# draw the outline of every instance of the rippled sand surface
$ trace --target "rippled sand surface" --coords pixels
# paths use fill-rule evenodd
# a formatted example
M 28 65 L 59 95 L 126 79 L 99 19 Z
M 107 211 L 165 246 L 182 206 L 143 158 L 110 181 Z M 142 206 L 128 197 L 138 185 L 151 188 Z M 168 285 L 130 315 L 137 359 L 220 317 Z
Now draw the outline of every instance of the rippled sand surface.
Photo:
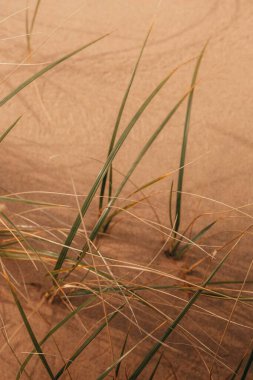
M 0 45 L 1 98 L 30 75 L 54 60 L 90 41 L 108 33 L 107 37 L 57 67 L 22 91 L 1 109 L 1 128 L 7 128 L 18 116 L 23 115 L 21 121 L 1 146 L 1 194 L 37 191 L 73 193 L 73 182 L 79 194 L 86 194 L 105 159 L 111 134 L 120 104 L 142 44 L 150 24 L 155 22 L 134 83 L 121 124 L 121 131 L 141 104 L 159 82 L 175 67 L 180 66 L 178 70 L 137 123 L 115 161 L 115 168 L 124 174 L 139 150 L 150 135 L 184 93 L 189 89 L 195 61 L 190 60 L 198 56 L 205 43 L 209 41 L 201 67 L 194 98 L 185 175 L 183 224 L 202 213 L 226 211 L 243 206 L 243 211 L 250 216 L 232 213 L 229 218 L 220 220 L 215 230 L 218 244 L 224 240 L 223 231 L 228 235 L 250 225 L 253 199 L 252 165 L 253 161 L 252 102 L 253 74 L 253 2 L 249 0 L 179 0 L 175 1 L 133 0 L 42 1 L 31 40 L 32 54 L 29 59 L 25 35 L 25 13 L 26 1 L 6 1 L 0 10 L 1 30 Z M 155 143 L 133 175 L 132 181 L 139 186 L 163 174 L 177 169 L 179 159 L 186 105 L 184 103 Z M 252 257 L 250 237 L 241 244 L 240 259 L 234 258 L 225 273 L 233 270 L 236 276 L 243 279 Z M 170 184 L 168 180 L 153 188 L 155 205 L 165 224 Z M 205 379 L 204 375 L 197 375 L 198 365 L 192 364 L 191 368 L 183 368 L 177 363 L 180 379 Z M 236 347 L 241 347 L 241 332 L 237 329 L 230 337 Z M 242 323 L 253 325 L 249 313 L 245 312 L 241 317 Z M 148 251 L 149 243 L 143 243 L 143 253 Z M 115 173 L 116 184 L 120 181 L 121 174 Z M 129 184 L 124 195 L 133 189 L 133 185 Z M 42 194 L 37 194 L 36 198 L 49 199 Z M 129 249 L 129 256 L 134 256 L 134 249 Z M 226 378 L 221 369 L 220 379 Z M 122 234 L 127 248 L 127 237 Z M 214 338 L 219 342 L 220 332 Z M 94 206 L 92 219 L 97 212 Z M 70 216 L 64 216 L 69 223 Z M 166 368 L 162 378 L 166 378 Z M 229 315 L 229 308 L 224 315 Z M 9 370 L 7 365 L 6 378 Z

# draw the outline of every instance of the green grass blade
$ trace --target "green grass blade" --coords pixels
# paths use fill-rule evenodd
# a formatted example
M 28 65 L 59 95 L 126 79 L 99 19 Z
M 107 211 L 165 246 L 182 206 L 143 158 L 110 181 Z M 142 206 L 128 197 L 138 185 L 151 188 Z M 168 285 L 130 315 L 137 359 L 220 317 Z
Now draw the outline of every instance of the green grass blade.
M 41 2 L 41 0 L 37 0 L 37 1 L 34 12 L 33 17 L 31 23 L 30 30 L 29 28 L 29 33 L 30 35 L 33 31 L 34 26 L 35 22 L 38 12 L 39 7 Z
M 169 217 L 171 228 L 173 228 L 174 222 L 173 224 L 172 209 L 172 205 L 173 191 L 173 187 L 174 183 L 172 179 L 171 185 L 169 199 Z
M 22 90 L 34 81 L 52 69 L 59 64 L 65 61 L 83 50 L 88 47 L 103 39 L 104 38 L 110 34 L 108 33 L 96 39 L 86 44 L 70 53 L 55 61 L 45 67 L 27 79 L 18 86 L 6 96 L 0 100 L 0 107 L 2 106 L 15 96 Z
M 11 131 L 16 125 L 21 118 L 23 116 L 19 116 L 21 117 L 18 117 L 14 123 L 3 132 L 0 136 L 0 144 L 5 138 Z
M 106 232 L 109 227 L 110 224 L 114 217 L 125 210 L 130 208 L 142 201 L 149 198 L 148 196 L 144 196 L 144 197 L 137 201 L 134 201 L 128 204 L 121 209 L 117 210 L 110 215 L 110 216 L 105 222 L 103 226 L 103 232 Z M 128 199 L 132 197 L 132 196 L 144 190 L 160 181 L 165 180 L 163 179 L 167 178 L 173 174 L 171 173 L 167 173 L 163 175 L 158 177 L 157 177 L 151 181 L 148 182 L 138 188 L 133 192 L 125 199 Z
M 160 125 L 152 135 L 142 149 L 126 175 L 117 190 L 115 194 L 102 213 L 94 227 L 89 236 L 89 240 L 92 241 L 94 240 L 105 221 L 111 208 L 115 202 L 134 171 L 146 153 L 168 122 L 172 117 L 185 99 L 188 95 L 188 91 L 178 102 L 168 114 Z M 86 243 L 83 249 L 83 254 L 79 256 L 79 257 L 75 265 L 71 271 L 73 271 L 77 266 L 88 248 Z M 68 245 L 66 241 L 65 245 Z
M 235 380 L 241 367 L 243 363 L 245 358 L 243 357 L 240 361 L 232 376 L 229 380 Z
M 184 170 L 186 154 L 188 140 L 188 136 L 190 124 L 191 114 L 193 99 L 195 88 L 196 81 L 198 73 L 201 63 L 207 44 L 206 44 L 203 49 L 197 61 L 193 75 L 192 81 L 191 86 L 192 84 L 192 89 L 189 95 L 188 101 L 185 121 L 184 128 L 183 139 L 181 148 L 181 152 L 178 179 L 177 189 L 176 206 L 176 215 L 175 232 L 178 232 L 180 226 L 181 218 L 181 203 L 182 193 L 184 174 Z
M 74 310 L 71 312 L 65 317 L 56 325 L 50 330 L 48 332 L 46 335 L 39 343 L 40 346 L 44 344 L 54 333 L 62 327 L 71 319 L 85 307 L 92 303 L 96 298 L 97 297 L 90 297 L 90 298 L 80 305 Z M 19 380 L 27 365 L 33 356 L 36 351 L 37 350 L 34 350 L 28 355 L 22 364 L 17 375 L 16 380 Z
M 170 256 L 174 256 L 176 259 L 180 259 L 184 253 L 192 244 L 191 242 L 187 243 L 180 249 L 179 250 L 177 249 L 178 247 L 181 243 L 181 238 L 179 242 L 178 241 L 175 247 L 171 253 Z M 212 228 L 216 221 L 214 221 L 206 226 L 202 229 L 191 239 L 192 242 L 196 242 L 198 240 L 211 228 Z
M 121 147 L 132 129 L 145 110 L 153 99 L 167 82 L 177 69 L 174 69 L 169 75 L 165 77 L 153 91 L 143 103 L 131 120 L 121 135 L 111 152 L 106 161 L 104 165 L 100 171 L 93 185 L 82 206 L 81 211 L 81 216 L 80 216 L 79 212 L 74 222 L 67 238 L 64 244 L 64 246 L 59 255 L 59 257 L 54 269 L 56 271 L 60 269 L 65 259 L 70 246 L 78 230 L 81 223 L 81 217 L 83 217 L 87 211 L 104 176 Z
M 247 353 L 243 355 L 238 364 L 236 368 L 233 373 L 232 377 L 228 380 L 234 380 L 236 379 L 241 368 L 244 362 L 246 357 L 247 357 Z M 246 282 L 242 281 L 243 284 L 246 284 L 244 283 Z M 245 367 L 246 369 L 246 366 Z M 245 372 L 245 369 L 244 370 Z
M 39 7 L 41 2 L 41 0 L 37 0 L 37 1 L 34 12 L 31 23 L 30 28 L 29 27 L 29 14 L 28 16 L 29 9 L 26 10 L 26 35 L 28 51 L 29 53 L 31 50 L 31 34 L 32 34 L 35 22 L 38 12 Z
M 65 365 L 58 371 L 54 379 L 56 380 L 59 379 L 66 370 L 76 359 L 82 352 L 98 335 L 107 325 L 114 317 L 118 314 L 119 310 L 117 310 L 110 315 L 105 322 L 100 325 L 89 337 L 89 338 L 85 340 L 85 341 L 75 352 L 69 359 Z
M 246 380 L 247 377 L 251 366 L 253 361 L 253 350 L 252 350 L 250 355 L 246 364 L 242 375 L 241 380 Z
M 229 256 L 231 252 L 230 249 L 224 257 L 214 269 L 208 277 L 203 283 L 201 288 L 194 294 L 180 313 L 171 324 L 162 336 L 161 335 L 160 341 L 155 344 L 129 378 L 129 380 L 136 380 L 148 364 L 155 354 L 166 340 L 174 330 L 184 317 L 197 300 L 202 293 L 204 288 L 208 285 L 211 280 L 218 271 Z
M 166 117 L 160 125 L 152 135 L 141 150 L 134 162 L 118 188 L 115 194 L 104 211 L 103 212 L 96 225 L 100 224 L 92 230 L 90 237 L 90 240 L 94 240 L 94 239 L 102 225 L 110 210 L 113 205 L 131 176 L 138 165 L 153 143 L 175 113 L 182 103 L 188 94 L 185 94 L 173 108 Z
M 129 328 L 126 335 L 126 336 L 124 340 L 120 355 L 121 358 L 123 356 L 125 351 L 128 338 L 129 334 Z M 116 367 L 115 372 L 116 380 L 118 377 L 122 361 L 119 361 Z
M 15 292 L 13 287 L 10 283 L 8 279 L 7 279 L 10 289 L 17 307 L 22 318 L 24 324 L 33 344 L 37 353 L 50 378 L 54 380 L 55 378 L 51 369 L 47 361 L 38 341 L 37 340 L 32 328 L 30 324 L 23 308 Z
M 152 29 L 152 25 L 148 31 L 148 32 L 143 44 L 136 63 L 129 83 L 123 98 L 122 101 L 119 111 L 111 138 L 107 155 L 107 157 L 109 156 L 114 146 L 118 130 L 123 113 L 130 91 L 136 75 L 139 64 L 145 48 Z M 102 181 L 100 195 L 99 205 L 99 209 L 101 210 L 103 206 L 103 199 L 105 191 L 107 179 L 107 175 L 108 171 L 107 171 Z M 113 178 L 112 165 L 111 165 L 108 170 L 109 170 L 109 201 L 111 196 L 112 190 L 112 184 Z
M 149 376 L 149 380 L 153 380 L 159 365 L 162 358 L 163 354 L 161 354 L 152 372 L 150 378 Z
M 30 49 L 30 43 L 29 28 L 29 7 L 26 8 L 25 19 L 25 25 L 26 37 L 28 52 Z

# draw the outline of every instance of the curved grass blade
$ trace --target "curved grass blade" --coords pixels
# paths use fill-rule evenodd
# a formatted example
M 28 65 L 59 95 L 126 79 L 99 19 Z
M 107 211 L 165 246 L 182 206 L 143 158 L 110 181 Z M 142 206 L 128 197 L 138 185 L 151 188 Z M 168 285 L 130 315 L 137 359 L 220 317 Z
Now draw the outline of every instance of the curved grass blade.
M 40 206 L 55 207 L 67 207 L 69 206 L 59 204 L 49 203 L 41 201 L 35 201 L 19 197 L 20 198 L 15 198 L 7 196 L 0 196 L 0 201 L 3 202 L 14 202 L 25 204 Z
M 177 68 L 164 78 L 143 103 L 133 117 L 130 122 L 122 133 L 103 166 L 98 175 L 94 183 L 81 208 L 81 214 L 83 218 L 88 209 L 104 176 L 121 147 L 132 129 L 145 110 L 153 99 L 167 82 L 177 69 Z M 60 253 L 56 264 L 54 268 L 55 272 L 61 268 L 71 244 L 80 226 L 81 222 L 81 218 L 79 212 L 73 224 L 68 236 Z M 57 277 L 57 274 L 54 275 Z
M 37 339 L 30 324 L 23 308 L 18 298 L 14 289 L 7 276 L 7 274 L 5 277 L 7 281 L 9 286 L 15 302 L 21 316 L 24 324 L 33 344 L 35 348 L 35 352 L 37 352 L 39 357 L 49 376 L 52 380 L 56 379 L 55 378 L 51 369 L 48 363 Z
M 22 117 L 21 115 L 20 117 L 18 117 L 14 123 L 3 132 L 0 136 L 0 144 L 5 138 L 11 131 L 16 125 L 18 122 Z
M 1 211 L 0 212 L 0 216 L 7 221 L 8 224 L 15 230 L 17 234 L 21 239 L 18 238 L 18 242 L 21 244 L 28 256 L 36 270 L 38 270 L 38 268 L 37 267 L 26 248 L 25 247 L 21 242 L 21 240 L 25 242 L 30 249 L 35 255 L 36 256 L 38 256 L 36 251 L 30 244 L 24 235 L 16 225 Z
M 31 83 L 52 69 L 59 64 L 65 61 L 83 50 L 88 47 L 103 39 L 111 33 L 108 33 L 88 43 L 68 54 L 63 56 L 63 57 L 53 62 L 42 69 L 23 82 L 7 95 L 3 98 L 0 101 L 0 107 L 1 107 Z
M 128 180 L 138 165 L 145 154 L 149 149 L 158 136 L 171 118 L 188 95 L 188 91 L 178 102 L 168 114 L 161 124 L 152 135 L 142 149 L 126 175 L 117 190 L 115 194 L 102 213 L 94 227 L 89 236 L 89 240 L 92 241 L 94 240 L 105 221 L 111 208 L 117 199 Z M 87 243 L 83 246 L 82 253 L 77 260 L 75 266 L 71 269 L 70 273 L 76 268 L 83 257 L 85 253 L 88 248 Z M 67 245 L 67 243 L 64 244 Z
M 157 286 L 152 284 L 148 286 L 130 286 L 123 285 L 120 290 L 119 287 L 109 287 L 103 288 L 103 293 L 112 293 L 110 294 L 121 292 L 123 290 L 130 294 L 132 294 L 137 291 L 156 290 L 173 290 L 178 291 L 178 290 L 189 293 L 190 291 L 193 292 L 202 285 L 200 284 L 195 284 L 191 286 L 181 286 L 171 285 Z M 211 288 L 207 288 L 207 290 L 202 292 L 202 295 L 209 297 L 227 300 L 238 300 L 242 302 L 253 302 L 253 297 L 244 297 L 242 296 L 238 297 L 231 294 L 225 293 Z M 99 288 L 95 287 L 92 287 L 91 290 L 87 290 L 83 289 L 77 290 L 67 297 L 71 298 L 89 295 L 99 291 Z M 213 285 L 210 282 L 209 285 Z
M 220 269 L 231 253 L 233 249 L 238 243 L 243 235 L 243 233 L 240 238 L 234 246 L 227 252 L 223 258 L 210 274 L 206 280 L 203 283 L 200 289 L 194 294 L 180 313 L 171 324 L 162 336 L 161 335 L 160 341 L 155 344 L 129 378 L 129 380 L 133 380 L 137 379 L 152 358 L 162 345 L 167 339 L 177 326 L 187 313 L 197 300 L 202 293 L 205 287 L 209 284 L 211 280 L 218 271 Z
M 189 95 L 186 114 L 184 129 L 183 135 L 183 139 L 181 148 L 181 152 L 178 179 L 177 189 L 176 206 L 176 213 L 175 234 L 179 230 L 181 219 L 181 203 L 183 183 L 184 176 L 184 172 L 186 153 L 188 140 L 188 136 L 190 124 L 191 114 L 193 99 L 195 88 L 196 80 L 203 56 L 207 46 L 207 43 L 206 43 L 197 61 L 193 75 L 191 86 L 192 89 Z
M 131 201 L 133 202 L 129 203 L 121 208 L 112 213 L 107 219 L 104 223 L 103 228 L 103 232 L 106 233 L 112 221 L 118 214 L 122 213 L 122 212 L 134 207 L 135 206 L 139 204 L 148 198 L 148 196 L 146 196 L 136 201 Z
M 114 317 L 118 314 L 119 310 L 114 311 L 116 312 L 111 313 L 111 314 L 104 323 L 99 326 L 90 336 L 89 338 L 85 340 L 85 341 L 75 352 L 69 359 L 66 364 L 59 370 L 55 376 L 55 380 L 59 379 L 66 370 L 75 360 L 82 352 L 98 335 L 107 325 Z
M 128 97 L 130 91 L 137 72 L 138 67 L 145 48 L 152 29 L 152 25 L 148 31 L 148 32 L 143 44 L 136 63 L 126 91 L 122 100 L 122 101 L 116 121 L 110 143 L 107 155 L 107 159 L 110 154 L 114 146 L 118 130 L 123 113 Z M 105 191 L 108 171 L 109 171 L 109 195 L 108 200 L 110 200 L 112 191 L 112 186 L 113 176 L 112 165 L 111 165 L 105 175 L 102 181 L 101 186 L 100 196 L 99 203 L 99 209 L 101 212 L 103 205 L 103 199 Z

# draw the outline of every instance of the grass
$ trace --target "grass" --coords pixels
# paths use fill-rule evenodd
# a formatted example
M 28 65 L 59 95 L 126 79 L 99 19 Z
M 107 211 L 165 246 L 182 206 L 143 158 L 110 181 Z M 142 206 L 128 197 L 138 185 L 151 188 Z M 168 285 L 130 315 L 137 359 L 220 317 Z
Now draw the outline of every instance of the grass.
M 159 379 L 170 369 L 170 378 L 177 378 L 173 360 L 177 360 L 177 366 L 189 366 L 182 353 L 184 345 L 189 356 L 194 351 L 210 379 L 218 379 L 218 371 L 224 371 L 228 379 L 249 379 L 253 358 L 251 341 L 245 353 L 237 356 L 238 362 L 225 359 L 222 343 L 226 336 L 228 327 L 242 329 L 251 332 L 252 328 L 236 318 L 235 313 L 237 307 L 252 312 L 252 280 L 248 277 L 230 280 L 215 278 L 226 269 L 234 252 L 238 252 L 241 242 L 252 234 L 250 226 L 232 235 L 226 242 L 214 247 L 209 247 L 206 236 L 219 221 L 219 216 L 196 232 L 194 226 L 202 215 L 188 222 L 186 229 L 181 233 L 181 221 L 184 210 L 182 200 L 187 147 L 194 93 L 197 89 L 197 78 L 207 45 L 203 48 L 198 56 L 179 65 L 165 76 L 147 96 L 124 127 L 124 113 L 151 35 L 152 27 L 147 32 L 122 99 L 112 132 L 105 160 L 95 178 L 84 200 L 73 187 L 73 194 L 43 193 L 45 197 L 55 197 L 64 201 L 40 200 L 40 193 L 36 192 L 37 201 L 27 194 L 3 194 L 0 199 L 4 205 L 12 205 L 11 210 L 2 207 L 0 211 L 0 255 L 2 280 L 13 300 L 23 328 L 32 345 L 21 358 L 13 342 L 19 331 L 10 336 L 6 332 L 5 339 L 19 368 L 15 377 L 20 380 L 23 376 L 34 378 L 31 362 L 41 362 L 41 373 L 51 379 L 72 378 L 83 360 L 88 364 L 91 356 L 96 375 L 85 372 L 85 376 L 96 376 L 96 380 L 109 379 Z M 162 181 L 170 180 L 174 172 L 162 174 L 135 188 L 124 198 L 123 191 L 132 180 L 132 175 L 157 139 L 170 124 L 177 112 L 182 108 L 187 100 L 186 111 L 179 167 L 176 171 L 177 177 L 177 187 L 174 191 L 174 178 L 171 182 L 169 194 L 169 211 L 166 216 L 169 226 L 161 223 L 159 217 L 157 222 L 138 215 L 134 209 L 147 200 L 157 215 L 160 211 L 152 205 L 152 195 L 146 195 L 146 191 Z M 180 69 L 196 61 L 190 88 L 166 108 L 164 119 L 158 120 L 153 132 L 148 135 L 117 186 L 114 180 L 118 151 L 129 142 L 129 135 L 153 102 L 175 74 L 180 75 Z M 135 246 L 136 258 L 125 257 L 120 250 L 125 242 L 124 235 L 114 236 L 111 226 L 118 221 L 120 216 L 124 219 L 130 217 L 143 227 L 145 240 L 150 235 L 160 234 L 165 241 L 151 259 L 141 256 L 142 244 Z M 49 64 L 18 85 L 0 100 L 0 107 L 5 106 L 29 85 L 62 63 L 96 43 L 110 37 L 108 33 L 78 48 Z M 12 274 L 8 266 L 10 260 L 22 269 L 22 262 L 26 262 L 32 272 L 46 289 L 36 311 L 30 313 L 31 299 L 27 290 L 26 280 Z M 37 0 L 31 22 L 26 9 L 26 31 L 28 54 L 32 53 L 31 38 L 39 8 L 44 3 Z M 1 147 L 11 142 L 8 138 L 24 119 L 16 115 L 11 125 L 3 129 L 0 136 Z M 212 319 L 214 326 L 225 323 L 227 328 L 218 330 L 223 333 L 220 340 L 215 336 L 206 336 L 206 318 Z M 84 220 L 95 201 L 99 206 L 99 214 L 94 224 L 87 230 Z M 54 216 L 55 209 L 59 212 L 76 213 L 73 224 L 66 226 Z M 60 318 L 52 318 L 49 324 L 42 310 L 56 310 L 57 302 L 60 309 Z M 40 322 L 47 322 L 47 332 L 42 334 L 37 332 Z M 106 352 L 106 360 L 95 357 L 101 346 Z M 70 326 L 74 327 L 72 339 L 64 338 Z M 131 225 L 128 218 L 123 234 L 131 233 Z M 49 217 L 49 225 L 36 221 L 45 215 Z M 222 313 L 224 305 L 232 306 L 232 312 L 227 314 Z M 107 241 L 111 242 L 110 253 L 103 253 Z M 169 258 L 184 259 L 179 264 L 165 258 L 164 252 Z M 229 211 L 243 212 L 228 205 Z M 162 256 L 163 260 L 161 266 L 156 259 Z M 189 264 L 187 254 L 195 259 Z M 66 201 L 70 195 L 75 204 Z M 113 237 L 118 243 L 114 251 Z M 37 316 L 36 322 L 32 319 L 34 312 Z M 169 357 L 175 358 L 165 365 Z M 8 330 L 8 326 L 3 323 L 3 329 Z M 22 278 L 27 276 L 21 269 Z M 56 359 L 52 360 L 51 351 Z

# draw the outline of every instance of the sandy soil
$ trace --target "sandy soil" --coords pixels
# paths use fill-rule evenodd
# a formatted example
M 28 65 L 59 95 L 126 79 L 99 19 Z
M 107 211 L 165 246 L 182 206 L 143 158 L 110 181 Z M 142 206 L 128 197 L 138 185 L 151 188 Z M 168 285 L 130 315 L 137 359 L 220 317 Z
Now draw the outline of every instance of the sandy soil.
M 59 66 L 24 90 L 1 109 L 2 128 L 7 128 L 19 114 L 23 116 L 18 126 L 1 146 L 1 194 L 40 191 L 74 194 L 72 180 L 78 194 L 86 194 L 105 158 L 110 137 L 120 103 L 143 40 L 153 19 L 154 26 L 133 87 L 121 125 L 122 129 L 141 103 L 165 75 L 177 66 L 198 55 L 206 42 L 210 39 L 201 67 L 194 103 L 187 156 L 188 164 L 185 177 L 183 226 L 199 214 L 212 213 L 199 221 L 199 228 L 210 220 L 219 219 L 211 237 L 205 244 L 219 246 L 251 223 L 253 191 L 252 174 L 252 109 L 251 94 L 253 83 L 252 63 L 253 59 L 253 4 L 251 0 L 180 0 L 176 1 L 132 0 L 42 1 L 32 36 L 32 57 L 24 62 L 30 65 L 16 65 L 27 58 L 27 48 L 25 35 L 25 13 L 26 1 L 7 1 L 0 10 L 1 44 L 0 54 L 2 95 L 6 94 L 19 83 L 47 63 L 105 33 L 112 32 L 108 37 Z M 125 173 L 142 145 L 172 107 L 189 87 L 195 63 L 191 62 L 181 67 L 150 106 L 129 136 L 127 143 L 118 154 L 115 168 Z M 164 238 L 135 217 L 127 216 L 113 228 L 111 237 L 102 239 L 100 248 L 104 254 L 138 263 L 147 264 L 159 250 Z M 138 186 L 178 167 L 185 111 L 184 104 L 158 139 L 132 177 L 133 182 Z M 180 334 L 173 334 L 157 375 L 157 379 L 210 379 L 205 363 L 211 367 L 212 357 L 202 350 L 196 340 L 194 350 Z M 7 264 L 27 296 L 26 309 L 40 337 L 67 311 L 64 305 L 41 303 L 41 297 L 48 284 L 43 272 L 40 277 L 28 266 Z M 222 365 L 217 362 L 214 368 L 213 379 L 227 379 L 247 348 L 253 336 L 252 307 L 240 303 L 233 315 L 234 324 L 229 325 L 220 353 Z M 220 316 L 215 318 L 200 310 L 192 311 L 182 325 L 212 351 L 216 350 L 233 306 L 229 301 L 204 299 L 198 305 Z M 11 344 L 20 360 L 32 347 L 7 287 L 3 285 L 2 292 L 1 315 L 9 339 L 14 334 Z M 111 354 L 108 349 L 108 339 L 106 331 L 97 344 L 93 346 L 70 368 L 72 379 L 94 379 L 111 361 Z M 91 328 L 102 311 L 96 306 L 82 316 L 83 326 L 80 322 L 70 324 L 56 340 L 64 357 L 70 355 L 86 328 Z M 240 244 L 218 277 L 224 279 L 244 279 L 252 259 L 250 235 Z M 163 223 L 168 224 L 167 208 L 170 178 L 147 192 Z M 154 264 L 156 268 L 162 268 L 169 274 L 180 274 L 184 269 L 203 257 L 203 253 L 195 249 L 179 264 L 167 259 L 162 253 Z M 19 367 L 3 336 L 1 355 L 2 379 L 14 379 Z M 123 320 L 113 322 L 112 337 L 115 356 L 119 353 L 127 323 Z M 26 195 L 32 199 L 63 202 L 76 207 L 73 197 L 37 193 Z M 53 214 L 60 226 L 69 226 L 75 215 L 75 211 L 57 210 Z M 139 322 L 148 331 L 163 321 L 154 315 L 149 322 L 142 311 L 135 308 Z M 47 379 L 46 374 L 37 358 L 29 368 L 32 379 Z M 35 211 L 28 214 L 31 219 L 45 225 L 52 225 L 52 217 Z M 154 214 L 146 202 L 135 210 L 137 217 L 154 219 Z M 58 368 L 62 362 L 55 345 L 47 347 L 53 368 Z M 184 303 L 167 300 L 165 312 L 174 317 Z M 127 370 L 152 343 L 151 339 L 128 358 Z M 207 264 L 186 277 L 189 281 L 205 276 Z M 91 228 L 97 215 L 96 201 L 87 218 L 87 228 Z M 7 205 L 9 212 L 21 212 L 19 206 Z M 243 214 L 225 212 L 243 206 Z M 129 193 L 134 187 L 130 183 L 121 197 Z M 121 174 L 115 174 L 116 184 L 121 180 Z M 136 328 L 135 339 L 140 338 L 140 332 Z M 30 1 L 31 13 L 36 2 Z M 147 371 L 141 378 L 149 379 Z

